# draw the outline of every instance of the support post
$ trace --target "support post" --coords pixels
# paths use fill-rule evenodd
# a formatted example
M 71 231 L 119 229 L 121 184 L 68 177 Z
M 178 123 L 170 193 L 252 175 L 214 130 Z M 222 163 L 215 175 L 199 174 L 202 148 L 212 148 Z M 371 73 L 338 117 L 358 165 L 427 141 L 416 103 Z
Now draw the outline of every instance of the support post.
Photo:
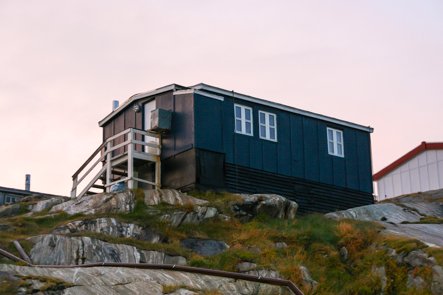
M 73 186 L 71 192 L 71 198 L 76 198 L 76 195 L 78 183 L 78 175 L 76 175 L 73 179 Z
M 156 189 L 160 189 L 161 187 L 161 157 L 162 143 L 162 139 L 161 134 L 159 134 L 158 141 L 158 155 L 156 159 L 155 166 L 155 179 Z
M 107 151 L 106 160 L 106 181 L 105 185 L 106 189 L 106 192 L 110 192 L 110 186 L 107 185 L 112 182 L 111 181 L 112 165 L 111 161 L 112 157 L 112 152 L 110 152 L 112 146 L 111 141 L 109 141 L 106 146 L 106 153 Z
M 133 189 L 134 187 L 134 179 L 133 181 L 134 173 L 134 160 L 133 156 L 134 148 L 133 141 L 134 135 L 132 127 L 130 131 L 128 134 L 128 142 L 129 140 L 128 149 L 128 187 L 129 189 Z

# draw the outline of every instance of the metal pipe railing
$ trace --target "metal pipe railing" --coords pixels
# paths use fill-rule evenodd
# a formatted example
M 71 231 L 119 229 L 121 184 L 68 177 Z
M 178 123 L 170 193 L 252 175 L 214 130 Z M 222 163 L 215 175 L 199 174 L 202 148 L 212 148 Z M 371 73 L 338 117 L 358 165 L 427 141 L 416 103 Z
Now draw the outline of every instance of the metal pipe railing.
M 235 279 L 263 283 L 277 286 L 286 287 L 296 295 L 304 295 L 302 291 L 291 281 L 282 279 L 265 277 L 225 271 L 186 266 L 179 265 L 161 264 L 126 263 L 108 263 L 110 262 L 84 264 L 80 265 L 34 265 L 0 248 L 0 254 L 14 261 L 20 262 L 30 267 L 47 268 L 80 268 L 103 267 L 119 267 L 143 269 L 164 270 L 192 273 Z

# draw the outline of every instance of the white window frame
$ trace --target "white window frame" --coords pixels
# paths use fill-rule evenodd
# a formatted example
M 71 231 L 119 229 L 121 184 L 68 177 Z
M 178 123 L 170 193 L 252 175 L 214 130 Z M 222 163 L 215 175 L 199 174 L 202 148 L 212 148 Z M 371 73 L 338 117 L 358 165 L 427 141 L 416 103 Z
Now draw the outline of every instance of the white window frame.
M 258 117 L 259 123 L 259 137 L 262 139 L 268 140 L 270 141 L 277 142 L 277 118 L 276 114 L 268 112 L 263 111 L 259 111 L 259 119 Z M 271 129 L 275 129 L 275 138 L 271 138 Z M 274 126 L 271 126 L 270 121 L 270 117 L 274 117 Z M 261 114 L 265 115 L 264 116 L 264 122 L 261 121 Z M 263 134 L 261 126 L 265 128 L 264 134 Z
M 253 128 L 254 130 L 253 123 L 253 111 L 251 107 L 243 106 L 245 105 L 234 104 L 234 129 L 235 133 L 251 136 L 253 136 Z M 246 120 L 246 110 L 249 110 L 250 114 L 250 120 Z M 246 123 L 250 123 L 251 126 L 249 134 L 246 129 Z M 236 108 L 240 108 L 241 112 L 240 113 L 240 117 L 237 117 L 237 115 Z M 237 130 L 237 120 L 239 120 L 241 125 L 240 126 L 240 130 Z
M 341 130 L 336 129 L 328 127 L 327 128 L 327 138 L 328 154 L 331 155 L 344 158 L 344 142 L 343 131 Z M 341 146 L 341 154 L 339 151 L 339 146 Z M 332 132 L 332 137 L 330 136 L 330 132 Z

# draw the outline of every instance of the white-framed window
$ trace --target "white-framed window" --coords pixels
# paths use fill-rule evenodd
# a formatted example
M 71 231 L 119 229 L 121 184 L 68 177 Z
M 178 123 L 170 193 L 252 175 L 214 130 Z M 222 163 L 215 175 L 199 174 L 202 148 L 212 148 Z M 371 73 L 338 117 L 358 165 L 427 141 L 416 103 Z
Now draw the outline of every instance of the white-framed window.
M 259 138 L 264 139 L 272 141 L 277 141 L 277 127 L 276 114 L 271 113 L 262 111 L 259 111 Z
M 331 156 L 332 155 L 340 157 L 344 157 L 344 148 L 343 135 L 343 131 L 327 127 L 327 131 L 328 152 Z
M 253 117 L 252 108 L 241 105 L 236 104 L 234 105 L 235 125 L 235 132 L 241 134 L 252 136 L 253 136 Z

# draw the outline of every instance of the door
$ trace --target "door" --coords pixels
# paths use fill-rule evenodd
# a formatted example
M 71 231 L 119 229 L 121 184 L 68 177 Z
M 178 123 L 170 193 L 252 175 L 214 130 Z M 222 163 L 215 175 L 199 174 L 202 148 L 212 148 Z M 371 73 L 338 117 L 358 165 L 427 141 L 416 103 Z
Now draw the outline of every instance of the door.
M 151 129 L 151 112 L 156 109 L 156 103 L 155 99 L 153 99 L 145 104 L 144 107 L 144 129 L 148 131 L 149 130 Z M 158 139 L 154 137 L 149 136 L 145 136 L 145 142 L 149 143 L 154 143 L 158 144 Z M 145 146 L 145 152 L 148 153 L 155 153 L 158 151 L 154 148 L 150 148 L 152 147 Z

